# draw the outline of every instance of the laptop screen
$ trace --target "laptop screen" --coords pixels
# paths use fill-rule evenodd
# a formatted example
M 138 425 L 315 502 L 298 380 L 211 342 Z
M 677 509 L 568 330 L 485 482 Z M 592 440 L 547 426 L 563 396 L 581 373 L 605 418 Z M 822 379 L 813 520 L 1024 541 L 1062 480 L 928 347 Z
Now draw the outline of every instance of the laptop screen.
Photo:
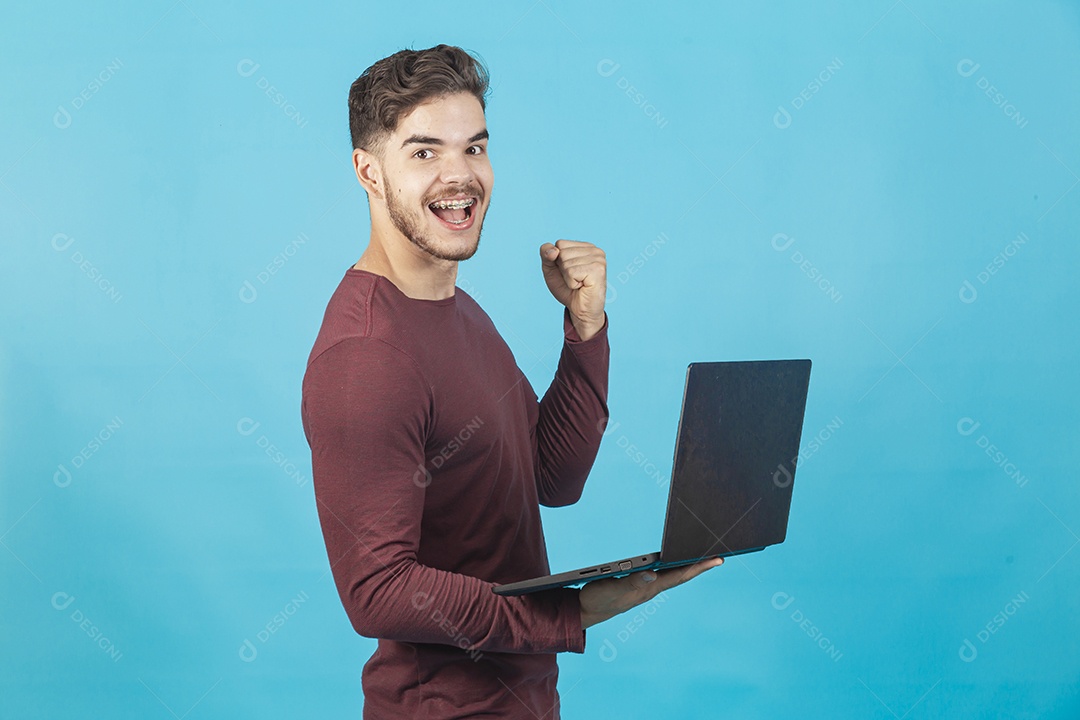
M 692 363 L 688 366 L 683 401 L 676 442 L 672 476 L 660 558 L 664 563 L 742 552 L 780 543 L 785 539 L 812 362 L 808 359 L 786 360 Z

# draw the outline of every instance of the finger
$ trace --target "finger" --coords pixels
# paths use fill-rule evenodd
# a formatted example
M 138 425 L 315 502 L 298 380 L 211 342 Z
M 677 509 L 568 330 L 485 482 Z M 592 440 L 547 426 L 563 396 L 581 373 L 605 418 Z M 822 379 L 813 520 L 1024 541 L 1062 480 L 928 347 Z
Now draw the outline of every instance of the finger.
M 657 573 L 650 571 L 641 571 L 630 575 L 626 578 L 633 589 L 638 590 L 642 590 L 652 585 L 658 578 Z
M 564 247 L 558 248 L 559 252 L 559 256 L 563 262 L 592 262 L 603 263 L 607 257 L 604 251 L 593 246 L 583 247 Z
M 571 258 L 562 252 L 555 263 L 560 266 L 563 273 L 577 280 L 583 280 L 587 278 L 597 279 L 606 277 L 606 266 L 602 261 L 595 257 Z
M 570 247 L 563 247 L 559 248 L 559 262 L 566 264 L 592 264 L 600 266 L 606 266 L 606 255 L 604 251 L 591 245 L 590 246 Z
M 601 256 L 594 253 L 588 253 L 576 255 L 568 250 L 563 250 L 559 252 L 558 261 L 565 268 L 570 268 L 585 267 L 597 271 L 606 267 L 605 259 Z
M 558 239 L 555 244 L 560 248 L 585 247 L 595 247 L 594 243 L 564 239 Z
M 561 254 L 556 262 L 564 274 L 568 274 L 578 280 L 590 279 L 590 284 L 598 285 L 606 280 L 606 267 L 604 262 L 595 258 L 570 259 Z
M 661 580 L 665 585 L 665 587 L 674 587 L 684 583 L 706 571 L 714 567 L 720 566 L 724 562 L 722 558 L 716 558 L 703 561 L 687 566 L 661 571 Z
M 561 270 L 564 280 L 569 288 L 576 289 L 589 285 L 594 285 L 596 284 L 587 268 L 580 266 L 567 267 L 563 266 Z

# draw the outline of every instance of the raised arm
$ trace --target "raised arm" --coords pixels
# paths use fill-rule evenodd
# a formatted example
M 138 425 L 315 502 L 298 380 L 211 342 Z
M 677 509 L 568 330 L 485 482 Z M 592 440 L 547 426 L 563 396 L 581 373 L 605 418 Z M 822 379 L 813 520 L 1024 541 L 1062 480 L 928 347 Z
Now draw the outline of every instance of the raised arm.
M 424 446 L 432 418 L 431 389 L 410 357 L 378 339 L 350 337 L 325 351 L 313 361 L 303 381 L 302 423 L 312 452 L 313 477 L 320 521 L 335 582 L 347 614 L 356 632 L 362 636 L 420 643 L 438 643 L 489 651 L 521 653 L 583 652 L 585 642 L 577 590 L 563 589 L 516 597 L 502 597 L 490 592 L 494 583 L 421 565 L 417 558 L 426 484 L 414 478 L 425 462 Z
M 535 434 L 537 491 L 541 503 L 550 506 L 568 505 L 577 501 L 596 456 L 608 417 L 607 399 L 609 351 L 607 334 L 608 320 L 604 307 L 606 296 L 606 256 L 603 250 L 591 243 L 561 239 L 540 245 L 541 267 L 549 291 L 564 307 L 564 344 L 555 376 L 542 401 Z

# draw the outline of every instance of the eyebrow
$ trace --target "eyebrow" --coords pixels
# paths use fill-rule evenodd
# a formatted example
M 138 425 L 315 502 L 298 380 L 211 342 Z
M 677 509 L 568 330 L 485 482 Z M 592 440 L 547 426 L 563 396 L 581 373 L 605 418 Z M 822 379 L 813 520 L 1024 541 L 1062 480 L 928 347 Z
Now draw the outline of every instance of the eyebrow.
M 405 140 L 401 146 L 402 150 L 406 145 L 413 144 L 432 145 L 441 146 L 445 143 L 438 138 L 427 136 L 416 135 L 414 134 Z M 466 141 L 471 144 L 480 140 L 489 138 L 489 132 L 485 129 L 477 133 Z

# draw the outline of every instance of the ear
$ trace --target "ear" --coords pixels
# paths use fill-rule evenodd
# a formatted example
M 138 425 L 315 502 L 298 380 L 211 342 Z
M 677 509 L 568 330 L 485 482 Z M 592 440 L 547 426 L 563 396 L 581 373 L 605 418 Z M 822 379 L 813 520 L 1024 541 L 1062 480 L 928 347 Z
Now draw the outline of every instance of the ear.
M 381 164 L 377 156 L 361 148 L 353 150 L 352 160 L 356 177 L 367 193 L 369 200 L 373 197 L 383 199 L 384 195 L 383 189 L 384 185 L 382 175 Z

